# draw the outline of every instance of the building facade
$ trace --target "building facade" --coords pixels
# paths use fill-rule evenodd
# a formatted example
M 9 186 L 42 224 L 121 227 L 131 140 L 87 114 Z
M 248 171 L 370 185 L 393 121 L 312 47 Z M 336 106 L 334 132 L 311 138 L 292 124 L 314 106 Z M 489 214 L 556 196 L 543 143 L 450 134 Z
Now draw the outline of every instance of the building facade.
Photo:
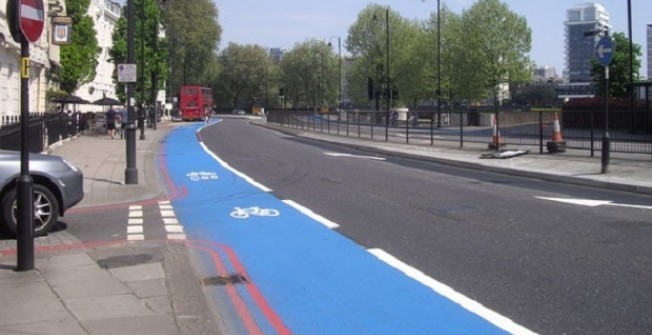
M 652 23 L 648 23 L 647 26 L 647 80 L 652 80 Z
M 582 83 L 591 81 L 591 75 L 592 61 L 595 57 L 595 44 L 599 34 L 611 31 L 610 18 L 604 7 L 596 3 L 586 3 L 577 5 L 567 10 L 567 15 L 565 23 L 566 65 L 565 75 L 570 83 Z
M 96 76 L 91 82 L 80 86 L 74 94 L 90 102 L 106 97 L 117 99 L 115 89 L 115 85 L 112 76 L 115 70 L 115 64 L 109 61 L 110 58 L 109 51 L 112 46 L 112 37 L 114 29 L 121 14 L 121 8 L 118 2 L 109 0 L 92 0 L 88 10 L 87 15 L 93 19 L 98 41 L 98 46 L 101 50 L 97 60 L 98 64 L 96 68 Z M 103 110 L 101 106 L 93 105 L 79 105 L 79 110 L 85 112 L 90 111 L 94 112 Z
M 51 80 L 52 69 L 59 65 L 59 47 L 50 44 L 51 36 L 51 17 L 59 15 L 65 11 L 65 0 L 50 0 L 44 2 L 44 16 L 45 20 L 43 32 L 37 42 L 29 44 L 30 60 L 29 82 L 28 86 L 29 112 L 46 112 L 46 93 L 53 84 Z M 13 116 L 20 115 L 20 101 L 21 97 L 20 86 L 20 43 L 14 42 L 7 24 L 7 16 L 5 12 L 8 0 L 0 0 L 0 116 Z

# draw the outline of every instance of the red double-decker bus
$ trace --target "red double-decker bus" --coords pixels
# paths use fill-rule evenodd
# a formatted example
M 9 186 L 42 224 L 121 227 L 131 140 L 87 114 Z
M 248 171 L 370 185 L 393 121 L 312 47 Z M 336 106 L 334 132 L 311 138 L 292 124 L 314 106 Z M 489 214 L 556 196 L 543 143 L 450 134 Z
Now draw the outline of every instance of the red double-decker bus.
M 180 95 L 180 101 L 181 119 L 185 121 L 189 121 L 204 120 L 205 110 L 212 111 L 213 102 L 212 93 L 210 88 L 192 85 L 181 86 Z

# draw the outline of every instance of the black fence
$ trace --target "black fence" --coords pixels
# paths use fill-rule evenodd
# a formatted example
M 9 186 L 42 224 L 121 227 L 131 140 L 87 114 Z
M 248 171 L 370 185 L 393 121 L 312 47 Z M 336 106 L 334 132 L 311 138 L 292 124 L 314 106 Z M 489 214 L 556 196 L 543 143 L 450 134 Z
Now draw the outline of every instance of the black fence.
M 499 112 L 497 119 L 494 113 L 469 109 L 451 111 L 427 111 L 387 113 L 382 111 L 344 110 L 338 113 L 324 113 L 302 110 L 275 110 L 268 113 L 267 122 L 297 129 L 390 142 L 400 142 L 421 145 L 434 145 L 438 141 L 458 142 L 461 148 L 466 143 L 493 143 L 496 136 L 506 145 L 530 146 L 537 147 L 542 154 L 545 150 L 547 142 L 551 140 L 557 125 L 567 149 L 587 150 L 592 157 L 596 150 L 601 150 L 602 137 L 605 132 L 605 111 L 574 111 L 570 112 L 534 111 L 511 111 Z M 609 131 L 612 152 L 643 154 L 652 155 L 652 111 L 643 110 L 639 111 L 615 111 L 609 113 Z
M 77 135 L 79 131 L 79 124 L 77 115 L 70 116 L 59 114 L 44 114 L 37 113 L 29 115 L 28 151 L 36 153 L 43 152 L 48 147 L 58 142 L 72 137 Z M 21 146 L 21 125 L 19 116 L 2 116 L 0 119 L 0 149 L 15 150 L 20 150 Z

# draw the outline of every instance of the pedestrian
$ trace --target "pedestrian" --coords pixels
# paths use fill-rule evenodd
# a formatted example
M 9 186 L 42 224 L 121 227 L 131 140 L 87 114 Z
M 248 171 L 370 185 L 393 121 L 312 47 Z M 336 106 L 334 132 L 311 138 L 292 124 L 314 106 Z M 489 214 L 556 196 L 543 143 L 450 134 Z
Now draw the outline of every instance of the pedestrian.
M 78 125 L 80 133 L 83 135 L 85 130 L 87 129 L 87 122 L 85 114 L 81 113 L 80 112 L 79 117 Z
M 206 106 L 204 108 L 204 115 L 205 123 L 208 124 L 211 117 L 210 107 Z
M 106 118 L 108 134 L 112 140 L 114 138 L 116 127 L 116 122 L 117 114 L 115 110 L 111 106 L 107 112 L 106 113 Z

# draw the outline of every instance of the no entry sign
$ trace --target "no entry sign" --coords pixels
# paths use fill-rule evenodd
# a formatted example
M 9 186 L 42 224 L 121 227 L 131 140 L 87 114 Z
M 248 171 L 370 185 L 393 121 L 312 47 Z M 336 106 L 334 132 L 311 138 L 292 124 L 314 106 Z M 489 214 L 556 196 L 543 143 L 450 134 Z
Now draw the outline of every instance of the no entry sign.
M 18 9 L 20 29 L 27 40 L 33 43 L 39 39 L 42 33 L 44 25 L 44 8 L 42 0 L 20 0 Z

